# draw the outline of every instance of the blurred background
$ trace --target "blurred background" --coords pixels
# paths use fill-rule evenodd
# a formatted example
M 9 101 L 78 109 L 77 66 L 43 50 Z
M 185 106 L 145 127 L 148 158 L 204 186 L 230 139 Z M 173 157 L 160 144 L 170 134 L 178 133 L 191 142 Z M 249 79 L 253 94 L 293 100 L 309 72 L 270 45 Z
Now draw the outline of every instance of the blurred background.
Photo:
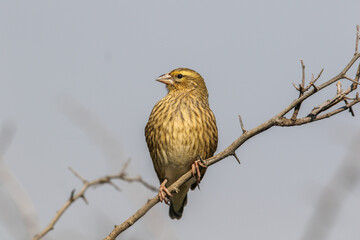
M 44 228 L 69 197 L 72 189 L 80 189 L 82 184 L 67 168 L 71 167 L 88 180 L 119 172 L 126 159 L 131 159 L 128 171 L 129 176 L 140 175 L 147 181 L 158 187 L 158 180 L 154 171 L 144 138 L 144 128 L 151 110 L 155 103 L 166 94 L 165 86 L 155 81 L 158 76 L 178 67 L 187 67 L 196 70 L 205 78 L 210 96 L 210 104 L 216 116 L 219 132 L 218 153 L 242 134 L 238 119 L 240 113 L 247 129 L 255 127 L 278 113 L 299 95 L 292 85 L 301 81 L 301 58 L 305 61 L 307 81 L 325 68 L 319 83 L 337 75 L 353 56 L 355 41 L 356 25 L 360 24 L 358 0 L 336 1 L 287 1 L 283 0 L 265 1 L 192 1 L 156 0 L 152 1 L 90 0 L 67 1 L 43 0 L 26 1 L 16 0 L 1 0 L 0 5 L 0 231 L 0 239 L 29 239 L 33 235 L 28 230 L 29 223 L 34 231 Z M 330 239 L 360 239 L 360 188 L 357 184 L 359 175 L 360 109 L 357 104 L 354 108 L 355 118 L 346 112 L 326 120 L 298 127 L 270 129 L 247 142 L 236 152 L 242 162 L 239 166 L 234 158 L 228 158 L 209 168 L 199 190 L 191 192 L 182 219 L 176 222 L 168 217 L 168 206 L 159 203 L 138 222 L 124 233 L 118 239 Z M 118 192 L 108 185 L 90 189 L 86 194 L 88 205 L 81 200 L 74 203 L 44 239 L 102 239 L 118 224 L 123 222 L 155 194 L 141 185 L 115 181 L 122 191 Z M 300 110 L 301 117 L 315 106 L 337 94 L 334 86 L 308 100 Z M 356 72 L 353 68 L 348 75 L 353 77 Z M 351 83 L 343 81 L 344 89 Z

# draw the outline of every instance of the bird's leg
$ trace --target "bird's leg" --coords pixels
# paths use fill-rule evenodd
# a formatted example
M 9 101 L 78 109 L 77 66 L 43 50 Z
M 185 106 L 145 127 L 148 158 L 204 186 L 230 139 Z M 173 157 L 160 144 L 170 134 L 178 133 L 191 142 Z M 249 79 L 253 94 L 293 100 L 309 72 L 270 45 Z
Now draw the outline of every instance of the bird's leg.
M 192 174 L 194 178 L 195 178 L 197 182 L 197 185 L 198 187 L 201 179 L 200 167 L 207 168 L 207 167 L 205 163 L 201 157 L 202 156 L 198 155 L 199 160 L 197 160 L 193 163 L 191 167 L 192 169 Z
M 168 179 L 165 179 L 160 185 L 159 189 L 159 193 L 158 194 L 160 202 L 164 202 L 163 201 L 167 204 L 169 204 L 169 200 L 168 197 L 172 197 L 172 195 L 165 186 L 168 181 Z

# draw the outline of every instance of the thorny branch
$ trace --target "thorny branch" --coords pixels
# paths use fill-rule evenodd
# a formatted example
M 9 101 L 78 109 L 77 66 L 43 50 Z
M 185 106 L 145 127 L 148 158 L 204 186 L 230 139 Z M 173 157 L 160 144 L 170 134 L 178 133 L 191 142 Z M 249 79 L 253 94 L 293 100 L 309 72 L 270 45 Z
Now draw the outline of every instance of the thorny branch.
M 41 232 L 34 236 L 32 240 L 38 240 L 45 236 L 48 232 L 54 229 L 54 226 L 60 218 L 65 212 L 74 202 L 80 198 L 83 199 L 86 204 L 89 204 L 85 196 L 85 193 L 90 187 L 98 185 L 109 184 L 115 188 L 116 190 L 120 191 L 120 188 L 111 181 L 114 180 L 119 179 L 130 183 L 137 182 L 143 185 L 147 188 L 153 191 L 157 192 L 158 190 L 157 188 L 146 182 L 140 176 L 134 177 L 128 177 L 126 171 L 127 168 L 130 162 L 130 158 L 123 166 L 121 171 L 117 174 L 113 175 L 109 175 L 90 181 L 87 180 L 74 170 L 70 167 L 69 169 L 74 175 L 82 181 L 83 185 L 81 189 L 77 193 L 74 188 L 71 193 L 69 198 L 63 206 L 57 211 L 55 215 L 51 221 Z
M 350 87 L 344 91 L 341 88 L 332 99 L 325 102 L 316 107 L 306 116 L 301 118 L 297 118 L 298 112 L 301 106 L 301 103 L 311 96 L 336 82 L 344 79 L 347 80 L 346 74 L 349 70 L 360 57 L 360 53 L 358 52 L 359 36 L 359 26 L 357 26 L 356 44 L 354 56 L 339 74 L 329 80 L 318 86 L 315 86 L 315 81 L 319 79 L 323 70 L 320 73 L 317 78 L 310 81 L 309 85 L 305 87 L 305 68 L 302 61 L 303 76 L 302 81 L 298 88 L 295 84 L 294 87 L 300 92 L 299 97 L 295 100 L 279 113 L 267 121 L 252 129 L 245 132 L 229 146 L 226 149 L 212 157 L 204 160 L 206 165 L 210 166 L 230 156 L 236 156 L 235 151 L 246 141 L 260 133 L 274 126 L 296 126 L 320 120 L 327 118 L 351 108 L 354 105 L 360 102 L 358 94 L 352 99 L 347 95 L 356 89 L 359 83 L 360 69 L 360 63 L 358 67 L 355 78 Z M 113 240 L 122 232 L 131 226 L 151 209 L 155 205 L 159 202 L 158 195 L 147 201 L 139 210 L 124 222 L 122 224 L 115 226 L 113 230 L 104 240 Z M 181 177 L 167 189 L 173 194 L 178 188 L 192 177 L 191 169 Z M 333 107 L 337 104 L 346 100 L 352 100 L 343 106 L 329 112 L 324 112 Z M 284 116 L 292 110 L 297 111 L 290 119 Z

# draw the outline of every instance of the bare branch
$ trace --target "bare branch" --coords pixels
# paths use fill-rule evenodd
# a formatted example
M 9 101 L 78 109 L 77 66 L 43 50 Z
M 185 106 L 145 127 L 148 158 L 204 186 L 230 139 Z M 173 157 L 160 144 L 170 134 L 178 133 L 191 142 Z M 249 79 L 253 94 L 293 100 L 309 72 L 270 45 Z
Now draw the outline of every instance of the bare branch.
M 308 86 L 306 88 L 305 85 L 305 66 L 302 59 L 301 58 L 302 74 L 302 81 L 300 85 L 299 83 L 299 87 L 295 87 L 297 86 L 294 84 L 293 84 L 295 88 L 299 91 L 299 98 L 303 96 L 304 92 L 308 91 L 309 90 L 312 85 L 317 92 L 318 89 L 314 84 L 320 77 L 324 69 L 322 69 L 317 78 L 314 81 L 314 76 L 312 73 L 312 78 Z M 301 101 L 295 106 L 293 114 L 291 118 L 292 120 L 296 120 L 297 117 L 302 103 L 302 101 Z
M 325 119 L 342 112 L 348 109 L 354 105 L 360 102 L 360 98 L 349 103 L 344 106 L 332 111 L 322 115 L 316 116 L 308 116 L 303 118 L 297 119 L 294 121 L 290 119 L 287 119 L 283 117 L 278 119 L 276 125 L 284 127 L 297 126 L 305 124 L 316 121 Z
M 71 193 L 69 199 L 65 203 L 56 213 L 54 217 L 48 225 L 41 232 L 34 236 L 32 240 L 38 240 L 45 236 L 49 231 L 53 230 L 55 225 L 60 218 L 71 205 L 74 202 L 80 198 L 83 199 L 86 204 L 88 204 L 88 201 L 85 196 L 85 193 L 90 187 L 98 185 L 109 184 L 114 187 L 118 190 L 120 190 L 111 180 L 119 179 L 128 182 L 128 183 L 137 182 L 143 185 L 152 191 L 158 192 L 158 189 L 150 184 L 144 181 L 140 176 L 132 178 L 127 176 L 125 171 L 130 161 L 129 159 L 124 165 L 121 172 L 115 175 L 110 175 L 99 178 L 92 181 L 88 181 L 84 178 L 78 173 L 76 171 L 69 167 L 70 171 L 78 178 L 82 181 L 83 185 L 81 189 L 76 193 L 75 188 Z
M 290 111 L 305 100 L 323 89 L 344 78 L 347 72 L 360 57 L 360 53 L 356 53 L 349 62 L 339 74 L 320 85 L 306 92 L 295 100 L 279 113 L 267 121 L 252 129 L 245 132 L 229 146 L 226 149 L 210 158 L 204 160 L 207 166 L 210 166 L 229 156 L 234 156 L 235 150 L 239 148 L 246 141 L 260 133 L 274 126 L 289 126 L 300 125 L 327 118 L 339 113 L 360 102 L 360 98 L 357 98 L 348 104 L 331 112 L 321 115 L 317 115 L 326 109 L 330 108 L 336 104 L 338 100 L 342 101 L 346 95 L 355 89 L 353 86 L 346 90 L 335 96 L 336 100 L 331 101 L 328 105 L 323 106 L 321 110 L 316 115 L 304 117 L 304 118 L 294 120 L 283 117 Z M 113 240 L 122 232 L 131 226 L 151 209 L 155 205 L 159 202 L 158 196 L 151 199 L 145 204 L 133 215 L 121 224 L 116 226 L 112 231 L 104 240 Z M 172 193 L 192 177 L 191 169 L 169 187 L 168 190 Z M 302 61 L 301 61 L 303 68 L 303 77 L 304 75 L 304 66 Z M 304 77 L 302 83 L 304 87 L 304 83 Z M 301 92 L 303 90 L 300 86 Z M 322 70 L 319 75 L 324 71 Z

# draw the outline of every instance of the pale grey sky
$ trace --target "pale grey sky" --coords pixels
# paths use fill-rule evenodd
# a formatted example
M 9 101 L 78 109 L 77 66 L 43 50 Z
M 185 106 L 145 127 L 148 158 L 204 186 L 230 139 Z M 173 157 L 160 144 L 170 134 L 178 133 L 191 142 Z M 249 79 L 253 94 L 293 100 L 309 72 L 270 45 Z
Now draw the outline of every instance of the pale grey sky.
M 43 0 L 26 1 L 16 0 L 0 0 L 0 124 L 16 124 L 16 134 L 3 159 L 32 199 L 41 227 L 45 226 L 69 196 L 72 189 L 81 187 L 81 183 L 68 170 L 69 165 L 89 180 L 118 171 L 127 158 L 132 158 L 129 175 L 141 175 L 154 185 L 158 183 L 144 139 L 144 127 L 153 105 L 166 94 L 164 86 L 154 81 L 156 77 L 177 67 L 187 67 L 197 70 L 205 79 L 210 95 L 210 103 L 217 120 L 219 132 L 219 152 L 242 134 L 237 115 L 241 113 L 246 128 L 252 128 L 272 117 L 290 103 L 298 94 L 291 84 L 301 80 L 300 58 L 304 59 L 308 78 L 325 67 L 321 82 L 337 74 L 354 54 L 355 25 L 360 24 L 360 0 L 338 1 L 287 1 L 283 0 L 265 1 L 185 1 L 163 0 L 147 1 L 95 0 L 67 1 Z M 360 111 L 358 105 L 354 109 L 356 118 L 346 113 L 324 121 L 294 128 L 274 128 L 250 140 L 237 151 L 242 162 L 240 166 L 230 157 L 208 170 L 199 191 L 191 192 L 181 221 L 173 221 L 168 216 L 168 207 L 162 204 L 155 207 L 119 239 L 274 239 L 279 240 L 300 239 L 315 207 L 319 195 L 347 155 L 350 143 L 360 131 Z M 67 211 L 46 239 L 101 239 L 109 233 L 114 225 L 121 223 L 155 194 L 139 185 L 117 182 L 123 192 L 117 192 L 107 185 L 87 192 L 88 205 L 79 201 Z M 347 198 L 329 235 L 329 240 L 360 238 L 360 191 L 358 186 Z M 0 182 L 0 239 L 24 239 L 24 229 L 14 205 L 7 200 L 8 190 Z M 334 87 L 324 94 L 311 98 L 303 107 L 308 110 L 336 93 Z M 5 222 L 12 220 L 17 227 L 17 234 L 13 233 Z

